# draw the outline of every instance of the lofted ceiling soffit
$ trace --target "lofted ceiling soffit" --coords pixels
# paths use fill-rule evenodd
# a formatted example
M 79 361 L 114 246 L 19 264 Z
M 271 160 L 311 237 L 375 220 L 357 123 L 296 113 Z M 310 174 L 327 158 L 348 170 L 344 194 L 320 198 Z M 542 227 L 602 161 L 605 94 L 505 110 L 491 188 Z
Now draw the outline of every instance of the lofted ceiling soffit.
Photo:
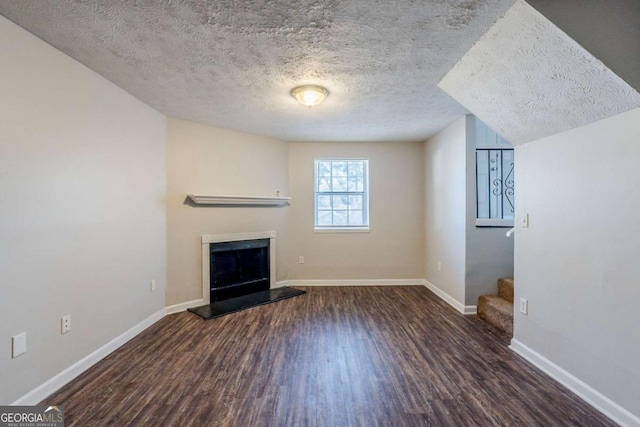
M 478 41 L 444 77 L 439 86 L 506 139 L 516 145 L 529 142 L 640 107 L 640 94 L 605 65 L 523 0 L 518 0 Z

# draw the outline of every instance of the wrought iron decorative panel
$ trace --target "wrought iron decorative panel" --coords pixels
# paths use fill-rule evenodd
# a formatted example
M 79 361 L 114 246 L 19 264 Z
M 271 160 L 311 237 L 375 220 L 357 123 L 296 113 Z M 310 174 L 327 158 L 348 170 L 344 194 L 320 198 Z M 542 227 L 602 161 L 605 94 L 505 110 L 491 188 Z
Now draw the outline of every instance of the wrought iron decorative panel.
M 514 154 L 513 149 L 476 149 L 476 193 L 477 207 L 476 218 L 483 219 L 514 219 Z

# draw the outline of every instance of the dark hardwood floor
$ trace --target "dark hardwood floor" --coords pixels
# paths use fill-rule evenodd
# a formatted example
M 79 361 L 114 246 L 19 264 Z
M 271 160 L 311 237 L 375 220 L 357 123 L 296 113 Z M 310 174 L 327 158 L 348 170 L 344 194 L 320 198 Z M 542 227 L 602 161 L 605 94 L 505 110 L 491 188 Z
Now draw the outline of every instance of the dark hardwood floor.
M 167 316 L 44 401 L 48 405 L 64 405 L 66 425 L 223 426 L 605 426 L 615 425 L 572 393 L 507 349 L 509 337 L 473 316 L 461 316 L 424 287 L 307 287 L 308 294 L 208 321 L 188 312 Z

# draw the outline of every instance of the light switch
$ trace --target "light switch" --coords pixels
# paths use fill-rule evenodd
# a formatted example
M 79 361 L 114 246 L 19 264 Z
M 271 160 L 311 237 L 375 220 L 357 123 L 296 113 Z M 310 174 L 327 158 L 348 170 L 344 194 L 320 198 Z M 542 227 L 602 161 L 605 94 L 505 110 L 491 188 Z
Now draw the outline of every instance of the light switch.
M 528 228 L 529 226 L 529 218 L 528 213 L 524 213 L 526 214 L 522 214 L 521 219 L 521 227 L 524 228 Z

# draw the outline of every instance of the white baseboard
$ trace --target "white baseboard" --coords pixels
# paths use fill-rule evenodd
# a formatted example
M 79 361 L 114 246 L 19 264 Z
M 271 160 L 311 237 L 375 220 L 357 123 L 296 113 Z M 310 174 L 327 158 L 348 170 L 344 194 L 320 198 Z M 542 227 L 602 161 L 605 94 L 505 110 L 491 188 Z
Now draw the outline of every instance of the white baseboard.
M 425 286 L 458 311 L 463 314 L 468 315 L 477 313 L 477 306 L 473 305 L 465 306 L 430 282 L 424 279 L 346 279 L 344 280 L 286 280 L 277 282 L 274 287 L 293 286 Z
M 194 300 L 190 301 L 169 306 L 167 306 L 165 310 L 167 315 L 181 312 L 185 311 L 190 308 L 201 306 L 206 304 L 204 299 Z
M 439 288 L 435 285 L 427 280 L 424 280 L 423 283 L 427 288 L 433 292 L 439 297 L 459 312 L 465 315 L 471 315 L 477 313 L 477 306 L 473 305 L 464 305 L 452 297 L 447 293 Z
M 475 305 L 466 305 L 468 306 L 464 306 L 464 312 L 461 314 L 468 315 L 473 315 L 477 314 L 477 306 Z
M 10 405 L 35 405 L 71 381 L 118 348 L 165 316 L 165 309 L 163 308 L 135 325 L 125 332 L 61 372 L 15 401 Z
M 424 279 L 346 279 L 338 280 L 286 280 L 277 282 L 275 287 L 290 286 L 418 286 L 426 284 Z
M 615 422 L 622 426 L 640 426 L 640 418 L 630 412 L 588 385 L 521 342 L 514 338 L 511 341 L 510 349 L 559 382 L 603 414 Z

